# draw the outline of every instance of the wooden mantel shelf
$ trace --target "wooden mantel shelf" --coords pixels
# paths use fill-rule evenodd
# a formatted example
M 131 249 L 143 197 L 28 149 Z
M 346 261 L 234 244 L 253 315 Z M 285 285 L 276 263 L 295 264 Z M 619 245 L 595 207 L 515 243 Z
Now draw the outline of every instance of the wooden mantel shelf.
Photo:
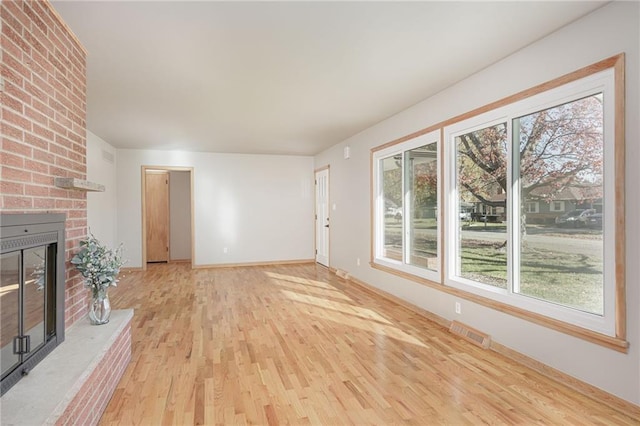
M 54 179 L 55 186 L 62 188 L 75 190 L 97 192 L 105 192 L 105 186 L 103 185 L 85 180 L 75 178 L 57 177 Z

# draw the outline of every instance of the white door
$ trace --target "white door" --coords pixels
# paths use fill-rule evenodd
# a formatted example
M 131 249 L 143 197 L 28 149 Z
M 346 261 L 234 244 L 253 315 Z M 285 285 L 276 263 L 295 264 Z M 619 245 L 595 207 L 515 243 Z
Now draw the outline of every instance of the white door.
M 315 172 L 315 186 L 316 208 L 315 216 L 316 218 L 316 262 L 329 267 L 329 177 L 329 169 L 327 168 Z

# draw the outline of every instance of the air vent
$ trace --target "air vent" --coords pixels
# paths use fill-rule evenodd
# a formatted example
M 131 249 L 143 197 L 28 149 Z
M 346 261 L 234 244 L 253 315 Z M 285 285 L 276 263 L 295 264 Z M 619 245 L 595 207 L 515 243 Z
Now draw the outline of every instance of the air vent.
M 102 150 L 102 157 L 105 161 L 113 164 L 114 162 L 114 156 L 112 153 L 105 150 Z
M 336 271 L 336 275 L 346 280 L 349 279 L 350 276 L 348 272 L 340 269 L 337 269 Z
M 452 333 L 460 336 L 466 340 L 476 345 L 485 349 L 489 348 L 490 344 L 490 336 L 472 328 L 466 325 L 456 321 L 452 321 L 449 330 Z

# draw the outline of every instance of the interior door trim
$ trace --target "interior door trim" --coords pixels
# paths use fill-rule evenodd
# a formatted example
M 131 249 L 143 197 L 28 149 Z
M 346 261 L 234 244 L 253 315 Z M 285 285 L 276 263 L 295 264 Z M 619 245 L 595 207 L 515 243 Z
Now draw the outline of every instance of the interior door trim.
M 164 166 L 152 165 L 143 165 L 141 168 L 141 204 L 142 206 L 141 215 L 142 267 L 143 272 L 147 270 L 147 258 L 146 235 L 146 198 L 145 200 L 146 174 L 146 170 L 178 171 L 185 171 L 189 172 L 190 178 L 190 193 L 191 213 L 190 217 L 191 223 L 191 268 L 193 269 L 195 258 L 195 232 L 194 209 L 195 202 L 194 198 L 194 167 L 188 167 Z

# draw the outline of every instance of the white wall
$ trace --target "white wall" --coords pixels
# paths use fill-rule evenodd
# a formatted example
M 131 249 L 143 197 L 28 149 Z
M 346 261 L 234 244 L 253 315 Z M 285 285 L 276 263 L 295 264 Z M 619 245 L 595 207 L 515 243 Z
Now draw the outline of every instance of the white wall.
M 191 259 L 191 208 L 190 185 L 190 172 L 186 171 L 170 171 L 169 174 L 170 226 L 170 260 L 182 260 Z
M 315 167 L 331 164 L 331 202 L 338 207 L 332 212 L 331 245 L 331 265 L 349 272 L 357 278 L 448 319 L 454 319 L 454 297 L 436 290 L 369 267 L 368 262 L 370 250 L 370 149 L 403 136 L 591 64 L 622 52 L 626 52 L 626 145 L 627 257 L 626 261 L 627 291 L 627 317 L 629 352 L 624 354 L 588 342 L 467 301 L 462 302 L 463 313 L 457 319 L 490 334 L 495 341 L 640 406 L 640 261 L 640 221 L 636 220 L 640 205 L 640 193 L 634 185 L 640 181 L 640 170 L 639 91 L 639 47 L 640 7 L 637 2 L 615 2 L 606 6 L 428 99 L 376 125 L 316 156 Z M 342 156 L 344 146 L 351 146 L 351 158 L 345 161 Z M 362 259 L 361 266 L 355 265 L 358 258 Z
M 141 166 L 176 166 L 194 168 L 194 187 L 195 253 L 194 266 L 205 265 L 283 261 L 292 260 L 313 259 L 314 230 L 313 171 L 313 157 L 295 156 L 221 154 L 197 152 L 142 150 L 118 150 L 118 236 L 125 244 L 130 267 L 140 267 L 142 263 L 141 242 Z
M 91 132 L 87 130 L 87 150 L 86 154 L 87 164 L 87 180 L 104 185 L 105 192 L 87 192 L 87 220 L 90 231 L 109 247 L 116 247 L 119 243 L 117 239 L 117 219 L 116 171 L 117 157 L 117 152 L 115 148 Z

